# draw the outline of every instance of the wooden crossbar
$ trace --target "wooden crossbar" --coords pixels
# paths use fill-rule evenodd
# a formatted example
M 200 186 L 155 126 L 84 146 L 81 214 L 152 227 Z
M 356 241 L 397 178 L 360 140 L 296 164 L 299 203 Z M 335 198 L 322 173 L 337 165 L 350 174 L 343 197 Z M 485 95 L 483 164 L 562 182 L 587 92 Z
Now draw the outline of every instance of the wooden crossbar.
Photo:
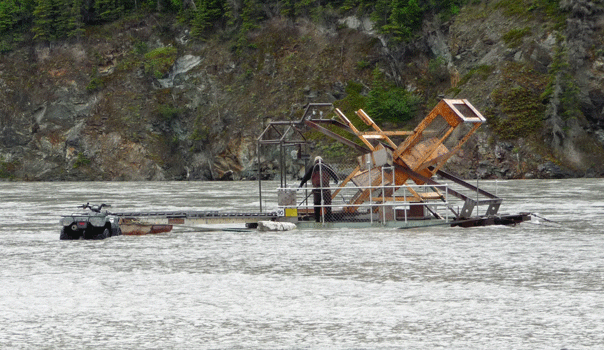
M 380 138 L 385 140 L 391 147 L 396 148 L 397 146 L 381 129 L 362 109 L 359 109 L 356 113 L 366 124 L 370 126 L 375 130 L 376 134 L 380 136 Z

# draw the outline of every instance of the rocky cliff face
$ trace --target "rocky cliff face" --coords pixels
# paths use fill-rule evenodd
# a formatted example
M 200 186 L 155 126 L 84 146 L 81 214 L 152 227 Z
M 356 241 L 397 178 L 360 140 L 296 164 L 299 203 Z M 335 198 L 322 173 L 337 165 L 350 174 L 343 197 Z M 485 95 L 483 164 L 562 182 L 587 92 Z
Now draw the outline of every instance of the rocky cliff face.
M 256 139 L 268 120 L 291 119 L 307 102 L 336 102 L 346 97 L 346 86 L 351 80 L 370 87 L 373 67 L 378 66 L 394 81 L 421 95 L 427 106 L 416 116 L 420 120 L 440 97 L 469 99 L 488 118 L 489 122 L 452 162 L 450 168 L 464 176 L 515 178 L 534 177 L 599 176 L 604 170 L 604 15 L 602 6 L 583 0 L 564 2 L 568 9 L 567 26 L 543 17 L 509 13 L 509 9 L 482 4 L 469 6 L 449 21 L 427 20 L 420 38 L 395 48 L 374 32 L 370 20 L 350 16 L 325 26 L 301 20 L 295 23 L 275 17 L 249 36 L 250 50 L 240 55 L 219 39 L 202 42 L 192 39 L 186 29 L 165 18 L 131 19 L 93 30 L 79 42 L 25 45 L 1 56 L 0 65 L 0 178 L 39 180 L 183 180 L 253 178 L 256 167 Z M 269 159 L 262 159 L 264 169 L 273 167 Z M 531 113 L 545 116 L 540 120 L 530 119 Z
M 601 5 L 582 0 L 561 2 L 562 7 L 568 10 L 566 18 L 551 19 L 525 9 L 507 8 L 503 5 L 493 6 L 482 3 L 465 7 L 450 23 L 428 25 L 424 34 L 431 53 L 444 59 L 447 65 L 452 88 L 444 93 L 447 97 L 467 98 L 487 116 L 489 123 L 465 149 L 451 166 L 459 172 L 468 176 L 516 178 L 539 177 L 600 176 L 603 171 L 602 133 L 604 125 L 604 51 L 600 49 L 604 30 L 604 13 Z

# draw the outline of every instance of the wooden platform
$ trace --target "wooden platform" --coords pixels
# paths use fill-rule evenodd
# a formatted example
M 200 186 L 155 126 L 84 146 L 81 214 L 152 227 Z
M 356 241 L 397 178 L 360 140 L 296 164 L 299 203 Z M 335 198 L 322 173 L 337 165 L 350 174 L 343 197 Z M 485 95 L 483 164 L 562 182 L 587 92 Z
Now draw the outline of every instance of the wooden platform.
M 249 213 L 206 211 L 158 211 L 156 212 L 132 212 L 110 213 L 120 218 L 119 224 L 124 235 L 140 235 L 166 232 L 170 232 L 174 225 L 187 225 L 191 226 L 202 225 L 236 224 L 255 225 L 260 221 L 268 221 L 275 220 L 278 216 L 276 212 L 264 213 Z

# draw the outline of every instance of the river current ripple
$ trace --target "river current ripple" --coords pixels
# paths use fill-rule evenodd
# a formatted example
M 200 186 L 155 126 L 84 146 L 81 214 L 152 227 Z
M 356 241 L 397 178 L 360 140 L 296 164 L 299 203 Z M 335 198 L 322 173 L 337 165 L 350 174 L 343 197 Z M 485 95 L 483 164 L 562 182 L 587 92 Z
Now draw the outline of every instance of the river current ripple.
M 534 212 L 544 218 L 512 227 L 457 228 L 296 230 L 287 232 L 239 232 L 180 228 L 168 234 L 114 237 L 101 241 L 59 241 L 59 215 L 76 212 L 75 205 L 104 202 L 113 204 L 114 211 L 161 210 L 218 210 L 257 211 L 258 205 L 256 182 L 160 182 L 0 183 L 0 349 L 60 348 L 163 349 L 219 348 L 340 349 L 436 348 L 555 349 L 601 348 L 604 343 L 604 181 L 598 179 L 480 182 L 486 189 L 495 190 L 504 198 L 501 213 Z

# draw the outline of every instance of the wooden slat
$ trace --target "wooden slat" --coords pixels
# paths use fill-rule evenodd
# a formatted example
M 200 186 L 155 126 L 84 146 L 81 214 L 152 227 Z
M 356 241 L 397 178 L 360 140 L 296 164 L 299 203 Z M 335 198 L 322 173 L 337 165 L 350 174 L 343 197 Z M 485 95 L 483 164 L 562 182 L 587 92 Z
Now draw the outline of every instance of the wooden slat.
M 429 192 L 425 193 L 420 193 L 420 197 L 425 200 L 434 200 L 441 199 L 443 198 L 442 194 L 441 194 L 437 192 Z
M 367 135 L 383 135 L 381 134 L 388 136 L 408 136 L 414 133 L 412 132 L 414 131 L 383 131 L 380 133 L 379 133 L 375 131 L 366 131 L 362 134 Z
M 350 121 L 337 107 L 335 111 L 338 116 L 346 123 L 347 123 L 349 127 L 360 139 L 372 152 L 374 150 L 374 146 L 368 141 L 362 137 L 359 136 L 362 134 Z
M 338 189 L 331 195 L 332 199 L 334 199 L 339 192 L 347 185 L 354 176 L 356 176 L 360 169 L 360 168 L 358 165 L 348 176 L 345 180 L 341 182 Z
M 376 134 L 381 135 L 382 137 L 391 147 L 396 148 L 397 146 L 390 138 L 386 136 L 378 125 L 361 109 L 359 109 L 356 113 L 366 124 L 371 126 L 376 132 Z

